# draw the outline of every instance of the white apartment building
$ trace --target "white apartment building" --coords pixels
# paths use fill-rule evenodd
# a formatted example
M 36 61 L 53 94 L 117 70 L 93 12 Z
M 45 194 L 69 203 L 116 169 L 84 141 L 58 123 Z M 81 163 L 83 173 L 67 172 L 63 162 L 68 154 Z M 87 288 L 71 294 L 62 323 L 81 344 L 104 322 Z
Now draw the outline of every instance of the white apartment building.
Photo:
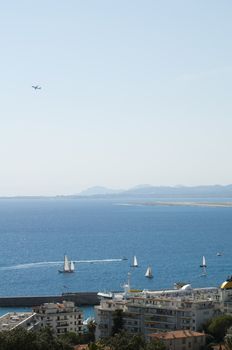
M 132 334 L 141 333 L 148 337 L 149 333 L 168 332 L 178 330 L 184 330 L 199 331 L 204 323 L 208 320 L 222 313 L 232 314 L 232 278 L 230 278 L 222 284 L 220 288 L 208 287 L 210 288 L 192 288 L 189 284 L 178 290 L 154 291 L 146 291 L 138 293 L 132 293 L 128 292 L 128 287 L 126 292 L 116 295 L 111 298 L 103 295 L 99 306 L 95 306 L 95 317 L 97 326 L 96 331 L 96 338 L 103 338 L 111 335 L 113 323 L 114 311 L 119 309 L 122 310 L 122 314 L 125 330 Z
M 40 327 L 47 327 L 47 326 L 51 327 L 56 334 L 59 335 L 69 332 L 74 332 L 78 334 L 83 334 L 83 314 L 81 310 L 75 306 L 74 302 L 68 301 L 63 301 L 63 303 L 45 303 L 41 306 L 35 307 L 33 311 L 36 313 L 35 317 L 40 323 Z

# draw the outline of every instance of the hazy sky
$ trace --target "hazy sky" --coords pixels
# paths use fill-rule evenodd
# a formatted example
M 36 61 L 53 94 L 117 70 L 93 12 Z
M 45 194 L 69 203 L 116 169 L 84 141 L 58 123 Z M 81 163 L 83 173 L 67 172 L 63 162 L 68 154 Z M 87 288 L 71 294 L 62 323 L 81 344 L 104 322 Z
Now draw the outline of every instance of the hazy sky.
M 125 188 L 144 183 L 156 185 L 168 185 L 227 184 L 232 182 L 232 165 L 231 161 L 232 139 L 232 26 L 231 18 L 232 0 L 159 0 L 38 0 L 7 0 L 0 3 L 0 38 L 1 52 L 0 57 L 1 75 L 0 94 L 1 98 L 0 109 L 1 126 L 0 131 L 0 195 L 71 194 L 94 185 L 103 185 L 114 188 Z M 30 87 L 34 84 L 42 85 L 42 90 L 36 92 Z

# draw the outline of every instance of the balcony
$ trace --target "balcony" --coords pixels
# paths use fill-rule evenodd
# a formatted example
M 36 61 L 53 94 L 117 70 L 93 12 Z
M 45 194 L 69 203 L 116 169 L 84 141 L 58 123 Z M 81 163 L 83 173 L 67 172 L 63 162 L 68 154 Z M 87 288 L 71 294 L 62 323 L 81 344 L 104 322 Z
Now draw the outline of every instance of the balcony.
M 69 326 L 68 322 L 61 322 L 57 323 L 57 328 L 68 327 Z

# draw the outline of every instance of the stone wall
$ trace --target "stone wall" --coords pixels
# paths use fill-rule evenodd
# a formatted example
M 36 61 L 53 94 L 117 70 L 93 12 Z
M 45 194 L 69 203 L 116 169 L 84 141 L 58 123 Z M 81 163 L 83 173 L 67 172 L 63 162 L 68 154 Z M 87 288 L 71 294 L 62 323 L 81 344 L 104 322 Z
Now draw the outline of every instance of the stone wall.
M 57 303 L 58 302 L 62 302 L 63 300 L 72 301 L 77 305 L 81 306 L 85 306 L 90 305 L 90 306 L 99 304 L 99 300 L 97 296 L 97 292 L 80 292 L 78 293 L 65 293 L 60 296 L 29 296 L 7 297 L 0 297 L 0 307 L 31 307 L 40 305 L 44 303 L 53 302 Z

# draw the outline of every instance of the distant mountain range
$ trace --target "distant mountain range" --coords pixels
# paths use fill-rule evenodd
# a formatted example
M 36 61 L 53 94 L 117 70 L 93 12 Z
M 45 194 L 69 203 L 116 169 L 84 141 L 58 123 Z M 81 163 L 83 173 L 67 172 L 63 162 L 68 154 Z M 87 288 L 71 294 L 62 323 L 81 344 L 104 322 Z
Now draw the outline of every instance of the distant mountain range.
M 113 196 L 118 197 L 135 197 L 164 196 L 198 196 L 196 197 L 204 196 L 223 196 L 228 197 L 232 196 L 232 184 L 223 186 L 222 185 L 198 186 L 163 186 L 141 185 L 125 190 L 115 190 L 104 187 L 98 186 L 92 187 L 85 190 L 77 194 L 77 196 L 86 197 L 109 197 Z
M 88 188 L 84 190 L 79 193 L 71 195 L 62 195 L 48 196 L 44 195 L 38 196 L 0 196 L 0 199 L 32 199 L 55 198 L 74 198 L 72 199 L 79 198 L 129 198 L 127 199 L 134 198 L 159 198 L 164 197 L 168 198 L 173 197 L 190 197 L 188 198 L 196 197 L 200 198 L 215 197 L 232 197 L 232 184 L 228 185 L 213 185 L 205 186 L 207 185 L 197 186 L 154 186 L 146 184 L 140 185 L 124 190 L 120 189 L 113 189 L 101 186 L 96 186 Z
M 114 194 L 117 194 L 123 192 L 123 190 L 117 190 L 111 189 L 101 186 L 93 186 L 95 187 L 86 188 L 88 189 L 84 190 L 77 195 L 86 196 L 104 195 Z

